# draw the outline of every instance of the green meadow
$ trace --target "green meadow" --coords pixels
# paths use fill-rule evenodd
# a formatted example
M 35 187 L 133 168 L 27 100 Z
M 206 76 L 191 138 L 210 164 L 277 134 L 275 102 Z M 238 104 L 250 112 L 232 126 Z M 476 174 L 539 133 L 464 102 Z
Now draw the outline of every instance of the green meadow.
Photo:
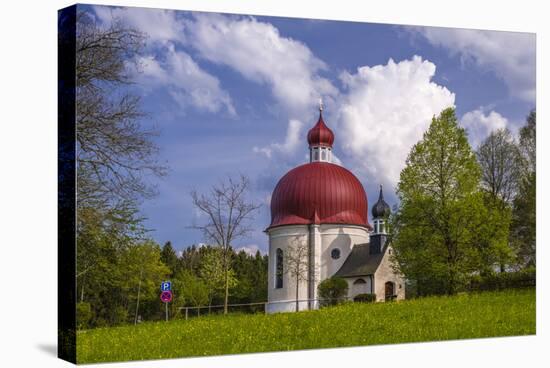
M 231 354 L 356 346 L 363 345 L 386 344 L 536 334 L 535 288 L 522 289 L 422 298 L 397 302 L 368 304 L 352 303 L 313 311 L 268 315 L 260 314 L 252 315 L 238 314 L 207 316 L 167 322 L 152 322 L 120 327 L 102 328 L 80 331 L 77 335 L 77 363 L 87 363 Z

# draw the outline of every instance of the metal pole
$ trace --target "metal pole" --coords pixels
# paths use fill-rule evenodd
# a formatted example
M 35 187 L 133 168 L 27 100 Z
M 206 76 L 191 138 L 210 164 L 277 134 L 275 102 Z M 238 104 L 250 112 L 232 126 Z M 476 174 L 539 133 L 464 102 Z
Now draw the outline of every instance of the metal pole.
M 165 303 L 165 309 L 166 321 L 168 321 L 168 303 Z
M 185 318 L 187 321 L 188 317 L 188 309 L 186 306 L 185 311 Z

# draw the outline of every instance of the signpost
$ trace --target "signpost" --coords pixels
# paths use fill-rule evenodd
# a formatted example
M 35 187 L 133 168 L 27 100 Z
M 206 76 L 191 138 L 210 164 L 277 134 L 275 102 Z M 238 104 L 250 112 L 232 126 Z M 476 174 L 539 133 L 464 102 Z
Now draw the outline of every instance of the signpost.
M 171 289 L 171 282 L 169 281 L 163 281 L 161 284 L 161 292 L 160 297 L 161 301 L 165 304 L 165 316 L 167 322 L 168 320 L 168 303 L 172 302 L 173 296 Z
M 163 281 L 161 284 L 161 291 L 170 291 L 171 289 L 171 282 L 169 281 Z

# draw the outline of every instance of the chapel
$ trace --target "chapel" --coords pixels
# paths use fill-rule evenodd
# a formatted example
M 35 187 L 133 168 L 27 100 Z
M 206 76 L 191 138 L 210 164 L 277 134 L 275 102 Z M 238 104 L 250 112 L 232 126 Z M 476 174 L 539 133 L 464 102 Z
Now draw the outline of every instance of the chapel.
M 389 205 L 385 202 L 381 185 L 378 200 L 371 209 L 372 225 L 369 221 L 367 195 L 362 184 L 352 172 L 332 161 L 335 135 L 323 120 L 323 108 L 320 104 L 318 122 L 308 131 L 309 162 L 287 172 L 274 188 L 271 199 L 271 222 L 266 231 L 269 238 L 268 300 L 267 313 L 296 311 L 296 288 L 298 288 L 298 310 L 315 309 L 319 307 L 317 288 L 320 282 L 332 276 L 343 277 L 348 283 L 348 296 L 350 300 L 360 294 L 375 294 L 378 302 L 405 298 L 405 283 L 402 277 L 394 271 L 391 262 L 392 248 L 387 235 L 387 220 L 391 210 Z M 296 249 L 305 249 L 304 257 L 307 276 L 297 283 L 285 260 L 285 253 L 296 255 Z

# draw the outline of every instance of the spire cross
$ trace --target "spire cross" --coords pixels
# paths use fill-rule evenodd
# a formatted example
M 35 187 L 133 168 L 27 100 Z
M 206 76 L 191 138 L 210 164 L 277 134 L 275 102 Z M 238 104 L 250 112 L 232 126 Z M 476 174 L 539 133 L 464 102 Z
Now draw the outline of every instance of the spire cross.
M 319 98 L 319 111 L 322 112 L 324 107 L 322 98 Z

